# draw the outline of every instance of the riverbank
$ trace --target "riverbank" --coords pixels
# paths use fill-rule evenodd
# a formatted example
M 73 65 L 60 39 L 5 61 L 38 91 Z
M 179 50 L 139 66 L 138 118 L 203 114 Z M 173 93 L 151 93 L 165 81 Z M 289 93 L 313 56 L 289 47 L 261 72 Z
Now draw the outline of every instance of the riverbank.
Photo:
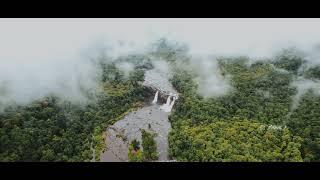
M 159 158 L 158 161 L 168 161 L 168 134 L 171 128 L 171 125 L 168 119 L 169 113 L 164 111 L 160 110 L 160 105 L 154 104 L 141 108 L 134 112 L 131 112 L 122 119 L 118 121 L 113 125 L 107 128 L 106 133 L 106 142 L 107 147 L 105 152 L 101 154 L 101 161 L 106 162 L 128 162 L 128 153 L 129 145 L 132 140 L 136 139 L 141 142 L 141 129 L 145 129 L 156 133 L 155 140 L 157 144 L 157 150 Z

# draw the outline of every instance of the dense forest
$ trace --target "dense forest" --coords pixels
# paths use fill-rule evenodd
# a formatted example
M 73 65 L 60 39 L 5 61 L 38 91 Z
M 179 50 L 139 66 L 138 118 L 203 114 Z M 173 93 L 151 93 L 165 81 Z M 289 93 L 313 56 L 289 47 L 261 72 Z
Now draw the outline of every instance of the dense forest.
M 95 96 L 95 101 L 85 105 L 73 104 L 58 97 L 52 96 L 37 100 L 26 106 L 13 105 L 5 108 L 4 112 L 0 113 L 0 161 L 90 161 L 93 157 L 92 149 L 95 149 L 95 158 L 99 161 L 99 155 L 105 148 L 102 134 L 107 126 L 117 121 L 127 113 L 143 105 L 145 90 L 139 82 L 143 81 L 145 69 L 153 69 L 152 59 L 157 58 L 169 63 L 171 75 L 170 82 L 179 93 L 179 97 L 169 117 L 172 127 L 169 137 L 169 153 L 171 158 L 181 161 L 320 161 L 320 95 L 315 90 L 309 89 L 299 97 L 298 101 L 294 100 L 299 90 L 296 86 L 291 85 L 299 78 L 304 78 L 316 82 L 320 80 L 320 66 L 306 66 L 307 60 L 293 49 L 287 49 L 269 59 L 252 59 L 248 57 L 220 57 L 211 60 L 217 62 L 221 76 L 229 78 L 232 90 L 225 95 L 206 98 L 200 95 L 197 90 L 199 85 L 197 82 L 198 72 L 185 68 L 180 64 L 189 64 L 192 57 L 188 52 L 188 47 L 161 39 L 154 44 L 152 51 L 145 54 L 124 56 L 112 61 L 98 61 L 102 72 L 98 89 L 102 90 Z M 136 154 L 131 157 L 132 161 L 143 161 L 140 159 L 156 159 L 154 142 L 151 135 L 145 134 L 145 140 L 142 145 L 150 147 L 145 149 L 145 153 L 139 151 L 140 144 L 134 141 L 130 147 L 130 151 L 135 150 Z M 116 67 L 118 62 L 129 62 L 134 64 L 134 70 L 127 76 Z
M 143 101 L 144 93 L 143 88 L 138 82 L 144 80 L 144 74 L 138 63 L 136 69 L 132 71 L 128 77 L 118 68 L 114 62 L 109 62 L 102 61 L 99 65 L 101 69 L 101 78 L 98 89 L 102 89 L 96 96 L 97 101 L 85 105 L 73 104 L 57 97 L 53 96 L 38 100 L 27 106 L 8 106 L 0 116 L 0 161 L 90 161 L 93 157 L 93 149 L 95 149 L 96 160 L 99 160 L 100 154 L 105 148 L 102 133 L 108 125 L 113 123 L 130 111 L 140 106 Z
M 170 81 L 180 93 L 181 97 L 170 117 L 173 128 L 169 136 L 170 154 L 173 158 L 183 161 L 319 161 L 320 149 L 320 136 L 319 132 L 320 122 L 320 95 L 310 88 L 301 98 L 297 108 L 292 109 L 293 99 L 298 90 L 291 84 L 299 76 L 314 79 L 320 79 L 318 67 L 306 69 L 301 67 L 307 62 L 296 53 L 295 49 L 287 49 L 271 59 L 253 61 L 247 57 L 218 58 L 218 62 L 222 75 L 231 75 L 231 82 L 234 90 L 226 95 L 215 98 L 203 98 L 197 94 L 197 84 L 194 80 L 197 74 L 178 69 Z

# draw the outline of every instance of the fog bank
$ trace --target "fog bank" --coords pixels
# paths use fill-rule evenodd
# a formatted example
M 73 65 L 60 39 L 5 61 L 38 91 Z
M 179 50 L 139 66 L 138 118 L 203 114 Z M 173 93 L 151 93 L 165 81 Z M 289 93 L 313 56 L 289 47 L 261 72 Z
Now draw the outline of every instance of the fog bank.
M 99 53 L 104 53 L 111 58 L 126 54 L 146 51 L 151 42 L 161 37 L 187 44 L 189 48 L 189 54 L 205 56 L 211 54 L 218 55 L 244 55 L 252 57 L 271 57 L 276 50 L 290 46 L 295 46 L 307 52 L 307 58 L 310 64 L 319 64 L 320 20 L 316 19 L 0 19 L 0 107 L 11 101 L 24 104 L 52 93 L 74 102 L 84 102 L 88 100 L 83 93 L 96 87 L 98 70 L 91 60 L 99 56 Z M 209 58 L 202 58 L 191 63 L 199 73 L 198 81 L 200 94 L 207 96 L 219 96 L 231 89 L 227 79 L 221 77 L 215 61 Z M 120 64 L 120 68 L 127 72 L 132 70 L 131 64 Z

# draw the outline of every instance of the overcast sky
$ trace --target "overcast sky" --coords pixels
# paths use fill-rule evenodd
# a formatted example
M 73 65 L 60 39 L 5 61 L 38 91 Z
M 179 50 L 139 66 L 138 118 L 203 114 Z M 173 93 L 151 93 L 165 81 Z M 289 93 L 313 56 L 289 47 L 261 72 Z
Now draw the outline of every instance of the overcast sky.
M 143 51 L 148 44 L 154 40 L 163 37 L 186 43 L 190 48 L 190 53 L 199 54 L 233 55 L 264 56 L 272 56 L 273 51 L 290 46 L 296 46 L 302 49 L 309 49 L 320 42 L 320 19 L 0 19 L 0 102 L 9 97 L 22 102 L 27 102 L 39 96 L 43 96 L 51 91 L 61 91 L 58 93 L 77 97 L 77 84 L 81 75 L 80 82 L 85 82 L 91 88 L 94 84 L 91 80 L 92 68 L 82 60 L 94 54 L 95 50 L 106 45 L 113 48 L 112 55 L 116 55 L 133 51 Z M 121 45 L 118 41 L 126 43 Z
M 165 36 L 188 43 L 192 51 L 199 53 L 248 53 L 254 55 L 266 55 L 274 48 L 290 45 L 297 45 L 305 47 L 318 43 L 320 39 L 320 19 L 0 19 L 0 53 L 1 61 L 7 59 L 21 61 L 26 61 L 24 57 L 30 57 L 27 61 L 42 60 L 46 58 L 54 58 L 50 55 L 66 53 L 71 54 L 76 52 L 81 48 L 86 48 L 89 43 L 96 43 L 105 40 L 111 41 L 122 40 L 135 42 L 140 48 L 152 39 L 165 35 Z

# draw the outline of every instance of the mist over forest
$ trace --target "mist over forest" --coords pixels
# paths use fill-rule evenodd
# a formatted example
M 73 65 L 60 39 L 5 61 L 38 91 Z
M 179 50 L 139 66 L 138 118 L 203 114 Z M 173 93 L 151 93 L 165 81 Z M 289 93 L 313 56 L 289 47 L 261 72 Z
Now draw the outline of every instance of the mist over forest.
M 171 125 L 168 135 L 168 159 L 178 161 L 216 161 L 220 162 L 233 161 L 284 161 L 320 161 L 320 21 L 315 19 L 189 19 L 27 19 L 0 19 L 0 161 L 101 161 L 100 157 L 108 148 L 105 142 L 106 129 L 138 109 L 149 106 L 147 101 L 160 91 L 160 97 L 170 102 L 170 95 L 162 94 L 161 87 L 157 90 L 150 90 L 142 84 L 149 71 L 159 73 L 164 80 L 170 83 L 179 95 L 168 114 L 168 120 Z M 155 142 L 151 139 L 157 136 L 142 131 L 142 150 L 136 141 L 129 146 L 129 161 L 157 161 Z M 159 80 L 158 85 L 165 85 Z

